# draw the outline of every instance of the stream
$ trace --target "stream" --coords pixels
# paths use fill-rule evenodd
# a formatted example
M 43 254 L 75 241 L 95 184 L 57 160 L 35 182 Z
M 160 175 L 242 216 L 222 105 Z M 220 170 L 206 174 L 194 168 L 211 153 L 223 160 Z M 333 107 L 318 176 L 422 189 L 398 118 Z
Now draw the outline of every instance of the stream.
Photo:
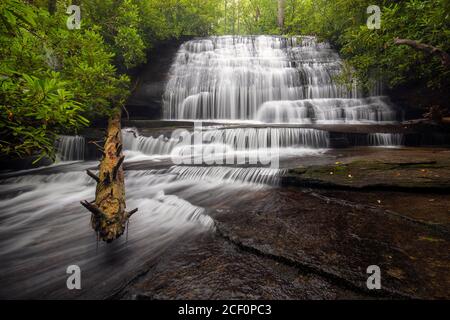
M 61 136 L 58 142 L 58 162 L 48 168 L 3 173 L 0 178 L 0 298 L 79 298 L 107 298 L 119 291 L 138 275 L 159 263 L 161 256 L 200 234 L 215 233 L 215 223 L 210 213 L 225 208 L 238 208 L 243 201 L 247 203 L 264 192 L 279 188 L 280 178 L 291 165 L 319 163 L 330 149 L 330 137 L 328 131 L 297 127 L 291 125 L 325 124 L 329 125 L 392 124 L 399 120 L 400 116 L 388 98 L 375 91 L 372 96 L 364 97 L 355 84 L 338 84 L 335 79 L 343 65 L 338 55 L 327 43 L 318 43 L 314 37 L 285 38 L 268 36 L 248 37 L 225 36 L 191 40 L 183 44 L 174 58 L 163 99 L 163 120 L 180 121 L 207 121 L 212 124 L 170 135 L 148 135 L 133 127 L 123 129 L 126 163 L 126 184 L 127 208 L 140 208 L 130 221 L 125 235 L 112 244 L 98 243 L 90 225 L 90 215 L 80 204 L 80 200 L 93 200 L 96 183 L 85 174 L 86 169 L 95 169 L 99 162 L 84 160 L 85 138 L 80 136 Z M 400 147 L 403 142 L 402 134 L 375 133 L 367 135 L 366 145 L 374 147 Z M 66 285 L 66 268 L 71 265 L 79 265 L 82 273 L 82 290 L 68 291 Z

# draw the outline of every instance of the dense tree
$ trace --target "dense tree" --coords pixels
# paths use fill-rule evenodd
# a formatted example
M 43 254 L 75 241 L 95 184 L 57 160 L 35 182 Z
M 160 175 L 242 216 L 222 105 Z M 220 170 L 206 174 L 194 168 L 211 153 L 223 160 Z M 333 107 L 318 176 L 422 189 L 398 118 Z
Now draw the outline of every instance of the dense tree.
M 450 70 L 445 60 L 450 50 L 450 0 L 334 0 L 82 0 L 2 0 L 0 4 L 0 73 L 1 81 L 0 104 L 0 146 L 2 155 L 23 157 L 32 155 L 53 156 L 53 142 L 58 134 L 74 132 L 94 118 L 109 116 L 126 101 L 130 83 L 127 72 L 146 61 L 146 53 L 160 41 L 187 36 L 203 36 L 213 34 L 265 34 L 316 35 L 331 42 L 341 53 L 347 64 L 345 70 L 357 75 L 366 88 L 370 88 L 374 79 L 381 80 L 390 88 L 417 83 L 443 95 L 449 86 Z M 82 30 L 68 30 L 66 8 L 71 3 L 80 4 L 82 8 Z M 380 29 L 371 30 L 366 26 L 368 5 L 381 6 L 382 17 Z
M 2 0 L 0 4 L 0 147 L 2 156 L 15 157 L 25 157 L 33 155 L 54 157 L 54 142 L 58 135 L 64 133 L 73 133 L 97 117 L 108 117 L 122 107 L 126 100 L 131 82 L 126 74 L 129 69 L 146 62 L 146 53 L 157 41 L 189 35 L 207 35 L 214 29 L 217 18 L 216 1 L 196 0 L 82 0 L 75 1 L 63 0 Z M 73 3 L 82 5 L 82 29 L 70 31 L 66 26 L 66 8 Z
M 88 30 L 72 32 L 65 27 L 66 16 L 62 14 L 51 16 L 46 9 L 29 6 L 19 0 L 8 0 L 1 5 L 0 18 L 4 22 L 0 27 L 0 74 L 2 79 L 0 97 L 1 120 L 0 121 L 1 151 L 4 155 L 21 157 L 36 154 L 42 156 L 54 156 L 53 145 L 58 134 L 73 131 L 89 123 L 88 118 L 108 114 L 111 104 L 124 102 L 128 80 L 125 76 L 117 76 L 114 66 L 110 62 L 112 56 L 104 45 L 101 36 L 94 30 Z
M 281 29 L 279 30 L 284 30 L 285 12 L 285 0 L 278 0 L 278 27 Z
M 376 1 L 360 0 L 338 0 L 334 1 L 316 0 L 287 0 L 287 6 L 286 29 L 289 34 L 314 34 L 329 41 L 340 50 L 341 54 L 351 66 L 363 84 L 370 88 L 374 80 L 382 80 L 390 88 L 413 83 L 420 83 L 434 90 L 438 93 L 448 88 L 450 71 L 441 61 L 439 55 L 431 55 L 425 51 L 416 50 L 413 46 L 400 46 L 395 43 L 394 38 L 406 39 L 427 45 L 446 53 L 450 52 L 450 0 L 406 0 L 402 1 L 380 0 Z M 381 7 L 381 29 L 370 30 L 366 24 L 368 18 L 367 9 L 369 5 L 377 5 Z

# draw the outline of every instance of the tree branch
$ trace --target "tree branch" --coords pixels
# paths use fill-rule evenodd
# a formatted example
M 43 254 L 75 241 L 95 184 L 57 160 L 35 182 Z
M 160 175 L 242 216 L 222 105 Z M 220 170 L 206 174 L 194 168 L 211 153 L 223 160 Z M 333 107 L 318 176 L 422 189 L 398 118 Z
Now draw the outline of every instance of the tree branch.
M 105 216 L 105 214 L 94 204 L 92 204 L 87 201 L 81 202 L 80 202 L 82 206 L 83 206 L 88 210 L 95 216 L 99 218 Z
M 135 209 L 127 213 L 127 217 L 129 218 L 135 213 L 138 211 L 138 208 Z
M 427 44 L 424 44 L 414 40 L 406 39 L 395 38 L 394 40 L 394 44 L 397 45 L 406 45 L 411 47 L 416 50 L 423 51 L 430 54 L 438 56 L 445 67 L 450 68 L 450 56 L 448 53 L 441 49 Z
M 93 179 L 98 183 L 100 182 L 100 180 L 97 175 L 96 175 L 92 172 L 89 170 L 87 170 L 87 172 L 88 176 L 89 176 Z

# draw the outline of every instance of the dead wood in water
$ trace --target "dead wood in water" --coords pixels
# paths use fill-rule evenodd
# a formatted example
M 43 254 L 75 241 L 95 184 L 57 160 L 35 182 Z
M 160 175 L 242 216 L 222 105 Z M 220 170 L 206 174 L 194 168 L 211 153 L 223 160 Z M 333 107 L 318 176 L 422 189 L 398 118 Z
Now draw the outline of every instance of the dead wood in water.
M 124 233 L 128 219 L 138 210 L 126 211 L 123 162 L 125 158 L 123 151 L 121 127 L 121 113 L 117 112 L 114 116 L 109 119 L 103 152 L 103 157 L 100 163 L 98 176 L 87 169 L 87 174 L 97 182 L 95 201 L 91 202 L 85 201 L 80 203 L 92 213 L 91 219 L 92 227 L 98 234 L 100 239 L 107 242 L 111 242 L 119 237 Z

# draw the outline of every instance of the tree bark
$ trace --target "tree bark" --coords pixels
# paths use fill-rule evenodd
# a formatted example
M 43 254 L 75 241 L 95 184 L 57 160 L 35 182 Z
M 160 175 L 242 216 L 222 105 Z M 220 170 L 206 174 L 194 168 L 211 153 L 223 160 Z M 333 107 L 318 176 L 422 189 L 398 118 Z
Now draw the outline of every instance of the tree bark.
M 57 4 L 57 0 L 48 0 L 48 10 L 51 15 L 53 15 L 56 11 Z
M 97 182 L 95 201 L 93 202 L 84 201 L 80 203 L 92 213 L 91 222 L 93 229 L 97 232 L 99 239 L 109 243 L 120 237 L 124 233 L 128 219 L 138 210 L 135 209 L 129 212 L 126 211 L 123 162 L 125 158 L 122 151 L 121 112 L 119 111 L 109 119 L 103 152 L 103 157 L 100 163 L 98 176 L 88 170 L 87 174 Z
M 285 0 L 278 0 L 278 26 L 282 32 L 284 30 L 285 12 Z
M 422 51 L 439 57 L 443 65 L 448 68 L 450 67 L 450 55 L 446 52 L 443 50 L 433 46 L 426 44 L 424 44 L 414 40 L 406 39 L 395 38 L 394 40 L 394 44 L 399 45 L 406 45 L 411 47 L 416 50 Z
M 227 34 L 227 8 L 228 0 L 224 0 L 224 34 Z

